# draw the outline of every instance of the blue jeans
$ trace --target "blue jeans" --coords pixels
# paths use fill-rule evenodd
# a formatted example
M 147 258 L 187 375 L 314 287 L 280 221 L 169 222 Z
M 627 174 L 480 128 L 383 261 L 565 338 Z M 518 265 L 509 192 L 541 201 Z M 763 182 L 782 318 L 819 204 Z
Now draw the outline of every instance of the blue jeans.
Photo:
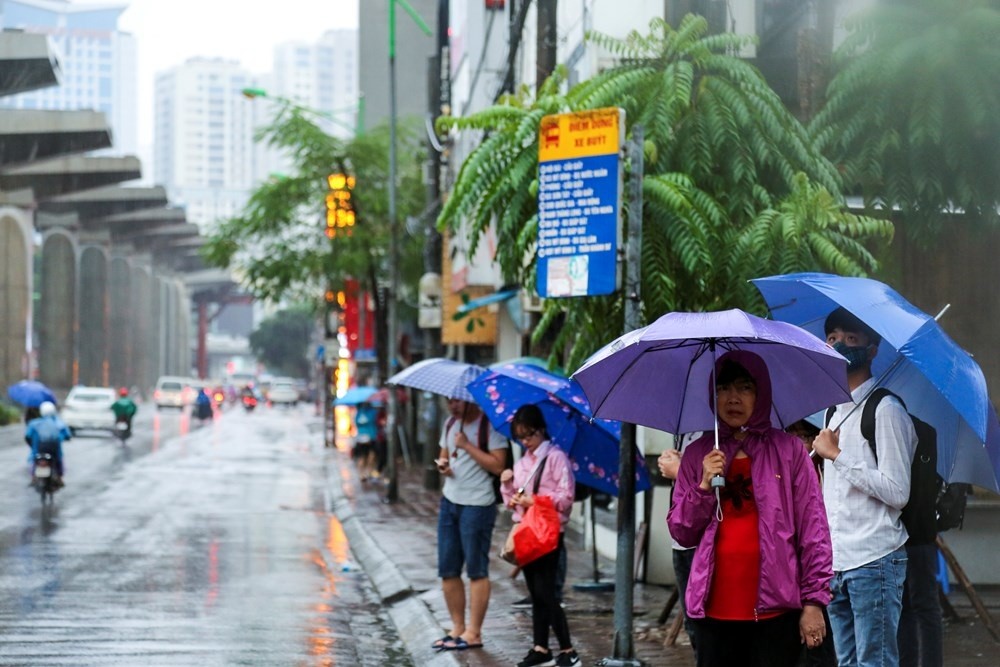
M 840 667 L 899 667 L 897 636 L 907 564 L 906 550 L 901 547 L 888 555 L 855 569 L 835 573 L 831 585 L 833 598 L 828 608 L 839 663 Z
M 908 559 L 907 572 L 898 636 L 899 642 L 900 664 L 924 667 L 941 667 L 943 663 L 942 614 L 938 596 L 937 569 L 938 559 L 936 544 L 906 545 Z
M 489 555 L 493 530 L 497 513 L 497 505 L 479 506 L 457 505 L 442 497 L 440 503 L 438 526 L 438 577 L 443 578 L 461 577 L 463 563 L 467 576 L 473 580 L 488 577 Z

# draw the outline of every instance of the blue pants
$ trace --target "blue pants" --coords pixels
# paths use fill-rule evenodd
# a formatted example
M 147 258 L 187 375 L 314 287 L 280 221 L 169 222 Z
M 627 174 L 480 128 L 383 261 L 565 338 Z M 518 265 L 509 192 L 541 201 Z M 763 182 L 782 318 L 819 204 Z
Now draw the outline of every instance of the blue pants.
M 828 609 L 840 667 L 899 667 L 897 637 L 907 565 L 906 551 L 902 547 L 870 563 L 851 570 L 835 572 L 831 585 L 833 597 Z

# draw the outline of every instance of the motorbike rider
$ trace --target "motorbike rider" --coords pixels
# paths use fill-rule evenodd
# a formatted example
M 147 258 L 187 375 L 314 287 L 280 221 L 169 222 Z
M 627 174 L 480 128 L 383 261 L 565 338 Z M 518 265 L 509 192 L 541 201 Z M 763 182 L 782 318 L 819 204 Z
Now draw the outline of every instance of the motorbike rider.
M 196 417 L 203 420 L 211 418 L 213 414 L 212 403 L 211 399 L 206 392 L 204 388 L 200 388 L 196 397 L 195 402 Z
M 58 417 L 55 405 L 47 400 L 39 405 L 40 417 L 30 421 L 26 428 L 25 438 L 31 441 L 32 452 L 31 456 L 32 470 L 34 476 L 35 461 L 39 455 L 48 454 L 53 457 L 53 468 L 57 477 L 57 482 L 60 487 L 64 484 L 64 475 L 62 443 L 72 437 L 69 429 L 63 421 Z
M 241 390 L 241 400 L 246 407 L 252 407 L 256 405 L 257 399 L 256 393 L 252 384 L 246 384 Z
M 126 435 L 131 435 L 132 420 L 137 411 L 137 407 L 135 403 L 129 396 L 129 390 L 125 387 L 119 388 L 119 398 L 112 404 L 111 409 L 114 412 L 116 423 L 120 423 L 124 422 L 127 426 L 126 431 Z

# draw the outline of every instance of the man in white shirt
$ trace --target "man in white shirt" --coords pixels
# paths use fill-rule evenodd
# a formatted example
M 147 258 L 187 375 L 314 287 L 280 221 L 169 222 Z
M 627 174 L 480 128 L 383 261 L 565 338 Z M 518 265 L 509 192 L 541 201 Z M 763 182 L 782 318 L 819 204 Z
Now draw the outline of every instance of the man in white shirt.
M 916 446 L 916 435 L 910 418 L 901 403 L 890 395 L 880 402 L 875 414 L 876 456 L 862 435 L 860 425 L 864 403 L 875 384 L 870 368 L 882 337 L 842 307 L 830 313 L 825 323 L 826 342 L 848 359 L 848 382 L 853 401 L 836 406 L 829 424 L 814 440 L 813 449 L 825 460 L 823 492 L 832 537 L 834 578 L 831 583 L 833 598 L 828 608 L 840 667 L 899 667 L 897 636 L 907 559 L 904 545 L 908 537 L 900 515 L 908 499 L 910 487 L 910 466 Z

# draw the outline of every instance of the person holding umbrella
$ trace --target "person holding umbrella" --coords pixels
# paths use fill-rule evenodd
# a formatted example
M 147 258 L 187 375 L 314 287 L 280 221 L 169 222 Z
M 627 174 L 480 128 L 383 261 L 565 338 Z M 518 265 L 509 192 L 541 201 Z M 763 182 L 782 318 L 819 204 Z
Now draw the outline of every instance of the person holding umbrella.
M 516 411 L 510 426 L 512 435 L 525 448 L 525 453 L 512 469 L 506 469 L 501 474 L 501 491 L 505 504 L 514 509 L 514 522 L 520 522 L 524 514 L 535 502 L 536 494 L 550 497 L 559 516 L 562 530 L 568 521 L 574 501 L 575 483 L 568 455 L 550 441 L 545 419 L 540 408 L 533 404 L 525 404 Z M 534 644 L 517 667 L 535 667 L 542 666 L 573 667 L 580 664 L 580 660 L 573 648 L 565 613 L 557 597 L 557 576 L 560 560 L 565 558 L 564 534 L 561 530 L 557 549 L 526 564 L 522 568 L 531 598 Z M 548 645 L 550 627 L 554 632 L 559 643 L 560 655 L 554 659 Z
M 907 534 L 900 515 L 909 498 L 911 464 L 917 441 L 913 424 L 902 404 L 891 395 L 880 402 L 874 416 L 878 459 L 860 431 L 863 407 L 875 384 L 871 369 L 881 338 L 878 333 L 843 307 L 831 311 L 824 324 L 827 343 L 848 359 L 848 381 L 853 400 L 836 406 L 829 423 L 831 428 L 822 429 L 813 442 L 814 451 L 825 460 L 823 491 L 832 535 L 833 551 L 833 599 L 828 609 L 838 657 L 842 666 L 899 665 L 898 631 L 907 566 Z
M 819 485 L 812 463 L 798 439 L 771 425 L 772 384 L 767 366 L 759 354 L 739 349 L 722 354 L 715 363 L 714 382 L 705 387 L 710 404 L 717 404 L 718 448 L 714 432 L 692 442 L 681 461 L 668 520 L 671 535 L 683 546 L 697 546 L 686 591 L 685 608 L 695 625 L 698 667 L 741 664 L 796 665 L 803 646 L 819 646 L 826 633 L 822 610 L 830 601 L 831 541 Z M 717 499 L 714 480 L 721 475 L 726 480 Z

